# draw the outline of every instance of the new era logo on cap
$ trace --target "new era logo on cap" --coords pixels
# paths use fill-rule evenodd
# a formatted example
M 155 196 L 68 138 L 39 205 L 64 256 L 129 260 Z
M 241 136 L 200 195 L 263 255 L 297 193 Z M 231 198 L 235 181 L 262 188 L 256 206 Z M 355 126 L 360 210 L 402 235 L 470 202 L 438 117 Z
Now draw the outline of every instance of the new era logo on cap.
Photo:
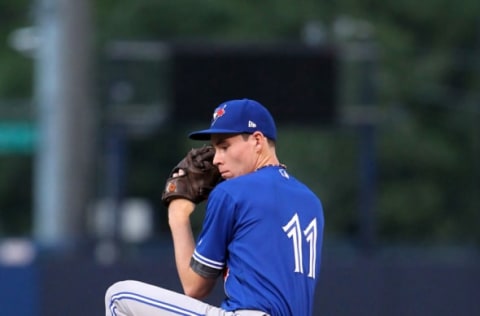
M 276 127 L 273 118 L 267 109 L 258 102 L 250 99 L 242 99 L 240 100 L 231 100 L 223 103 L 214 110 L 211 124 L 209 129 L 194 132 L 189 135 L 190 138 L 196 140 L 209 140 L 212 134 L 228 134 L 251 133 L 258 131 L 262 132 L 268 139 L 276 140 Z

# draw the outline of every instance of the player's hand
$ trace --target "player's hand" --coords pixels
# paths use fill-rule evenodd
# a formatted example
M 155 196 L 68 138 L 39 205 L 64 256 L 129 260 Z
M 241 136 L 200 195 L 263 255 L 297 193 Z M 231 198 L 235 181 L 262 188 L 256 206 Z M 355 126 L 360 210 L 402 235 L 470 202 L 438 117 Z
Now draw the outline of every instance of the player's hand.
M 178 198 L 171 201 L 168 208 L 169 208 L 169 217 L 172 212 L 173 217 L 174 216 L 179 217 L 189 217 L 190 215 L 193 211 L 195 207 L 194 203 L 187 199 L 183 198 Z M 174 178 L 180 177 L 185 175 L 185 171 L 183 169 L 179 169 L 178 171 L 173 173 L 171 177 Z M 170 209 L 172 210 L 171 213 L 170 214 Z M 191 207 L 191 212 L 190 210 Z

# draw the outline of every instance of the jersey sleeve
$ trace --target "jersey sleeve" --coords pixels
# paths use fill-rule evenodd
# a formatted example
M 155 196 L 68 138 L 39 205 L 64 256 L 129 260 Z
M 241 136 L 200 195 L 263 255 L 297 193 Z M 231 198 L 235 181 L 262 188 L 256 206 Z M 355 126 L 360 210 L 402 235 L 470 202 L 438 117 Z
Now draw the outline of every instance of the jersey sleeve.
M 197 242 L 190 265 L 193 270 L 200 275 L 209 278 L 216 278 L 223 272 L 226 266 L 228 244 L 232 237 L 233 231 L 235 204 L 230 195 L 217 186 L 211 193 L 207 203 L 205 218 Z

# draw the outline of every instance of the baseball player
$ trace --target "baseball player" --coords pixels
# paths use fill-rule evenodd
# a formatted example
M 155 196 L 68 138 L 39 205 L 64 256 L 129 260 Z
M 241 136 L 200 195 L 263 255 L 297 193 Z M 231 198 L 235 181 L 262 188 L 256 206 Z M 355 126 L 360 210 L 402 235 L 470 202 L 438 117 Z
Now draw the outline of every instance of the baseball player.
M 249 99 L 225 101 L 215 109 L 210 128 L 191 133 L 190 139 L 210 141 L 211 145 L 194 149 L 172 170 L 161 199 L 168 207 L 169 223 L 173 239 L 176 264 L 184 294 L 178 293 L 136 281 L 124 281 L 116 283 L 108 289 L 105 297 L 106 315 L 149 315 L 244 315 L 307 316 L 312 315 L 314 292 L 319 277 L 324 225 L 324 219 L 321 201 L 314 193 L 290 174 L 277 157 L 275 147 L 277 132 L 274 120 L 268 110 L 257 101 Z M 201 232 L 195 242 L 189 218 L 198 203 L 207 199 L 206 212 Z M 219 307 L 200 301 L 210 293 L 218 277 L 223 277 L 225 298 Z

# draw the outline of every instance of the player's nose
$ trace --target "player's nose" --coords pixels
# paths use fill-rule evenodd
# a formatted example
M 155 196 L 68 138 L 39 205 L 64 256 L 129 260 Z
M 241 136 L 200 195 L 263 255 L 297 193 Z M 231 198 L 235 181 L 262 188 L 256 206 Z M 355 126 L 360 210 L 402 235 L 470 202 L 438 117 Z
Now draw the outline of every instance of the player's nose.
M 215 152 L 212 163 L 217 166 L 220 164 L 221 164 L 220 155 L 217 150 L 216 152 L 215 150 Z

